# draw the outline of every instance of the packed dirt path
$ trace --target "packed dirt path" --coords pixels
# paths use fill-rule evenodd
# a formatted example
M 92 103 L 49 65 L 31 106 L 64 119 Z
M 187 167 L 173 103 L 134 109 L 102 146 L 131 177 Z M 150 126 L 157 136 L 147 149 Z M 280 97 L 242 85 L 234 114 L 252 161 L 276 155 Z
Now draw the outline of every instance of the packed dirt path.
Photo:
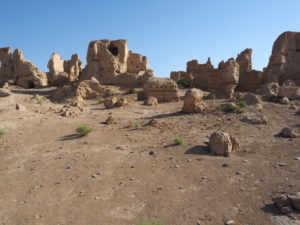
M 7 131 L 0 139 L 0 225 L 134 225 L 144 218 L 163 221 L 165 225 L 221 225 L 232 219 L 239 225 L 295 225 L 300 224 L 300 215 L 294 212 L 288 216 L 282 215 L 272 203 L 272 197 L 277 193 L 289 193 L 300 191 L 300 161 L 295 159 L 300 156 L 300 138 L 280 138 L 275 135 L 284 127 L 289 126 L 300 132 L 300 118 L 290 106 L 266 102 L 262 102 L 262 108 L 247 107 L 247 111 L 264 113 L 268 120 L 267 125 L 252 125 L 241 121 L 245 114 L 225 113 L 214 109 L 225 100 L 204 100 L 211 108 L 206 113 L 190 114 L 180 114 L 183 101 L 161 104 L 154 106 L 143 106 L 142 102 L 136 101 L 136 94 L 125 95 L 130 105 L 119 108 L 107 109 L 95 100 L 85 102 L 79 107 L 67 106 L 33 98 L 35 94 L 48 96 L 52 89 L 36 90 L 25 90 L 12 87 L 11 96 L 0 99 L 0 129 Z M 241 143 L 241 148 L 229 157 L 212 156 L 206 144 L 210 134 L 217 130 L 225 131 L 237 137 Z M 76 135 L 75 128 L 84 123 L 94 130 L 84 138 Z M 185 140 L 183 145 L 174 145 L 174 137 L 181 137 Z M 116 123 L 109 125 L 102 124 L 110 114 Z M 60 116 L 64 107 L 73 112 L 71 116 Z M 16 110 L 16 103 L 26 106 L 25 110 Z M 298 107 L 300 102 L 292 102 Z

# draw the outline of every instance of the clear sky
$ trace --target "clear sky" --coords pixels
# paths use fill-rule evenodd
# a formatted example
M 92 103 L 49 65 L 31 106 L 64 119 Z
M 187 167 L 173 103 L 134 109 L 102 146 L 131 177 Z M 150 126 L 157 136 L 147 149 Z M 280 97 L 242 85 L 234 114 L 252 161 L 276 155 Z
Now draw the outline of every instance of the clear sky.
M 163 77 L 168 77 L 170 72 L 176 70 L 185 70 L 187 61 L 196 59 L 202 63 L 206 62 L 208 55 L 216 67 L 220 61 L 233 57 L 246 48 L 253 48 L 253 67 L 260 70 L 267 65 L 273 43 L 279 34 L 285 31 L 300 31 L 300 0 L 163 0 L 81 0 L 54 0 L 50 1 L 36 0 L 1 0 L 0 5 L 1 9 L 0 16 L 0 47 L 10 46 L 14 48 L 20 48 L 23 52 L 25 57 L 37 65 L 42 71 L 47 71 L 47 63 L 52 52 L 57 52 L 65 59 L 69 59 L 72 53 L 77 53 L 85 64 L 88 43 L 93 40 L 106 39 L 127 39 L 130 50 L 148 56 L 149 67 L 154 70 L 156 76 Z

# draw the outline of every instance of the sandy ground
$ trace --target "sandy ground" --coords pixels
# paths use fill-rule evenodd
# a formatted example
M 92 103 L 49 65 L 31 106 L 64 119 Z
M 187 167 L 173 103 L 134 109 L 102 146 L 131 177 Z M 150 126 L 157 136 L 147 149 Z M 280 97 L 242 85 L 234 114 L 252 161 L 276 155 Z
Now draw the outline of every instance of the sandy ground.
M 268 119 L 268 125 L 253 125 L 242 122 L 243 114 L 227 114 L 213 109 L 204 114 L 180 114 L 183 102 L 166 103 L 151 107 L 135 100 L 135 94 L 126 95 L 130 105 L 124 107 L 107 110 L 95 100 L 86 102 L 80 107 L 69 107 L 74 115 L 66 117 L 60 115 L 64 105 L 32 98 L 36 93 L 47 96 L 52 90 L 25 90 L 12 87 L 12 96 L 0 98 L 0 128 L 5 130 L 6 134 L 0 138 L 0 225 L 133 225 L 144 218 L 163 221 L 165 225 L 221 225 L 230 219 L 241 225 L 300 225 L 300 214 L 293 213 L 288 216 L 280 214 L 277 208 L 272 205 L 272 197 L 275 193 L 300 191 L 300 161 L 294 158 L 300 156 L 300 138 L 288 139 L 275 136 L 283 127 L 289 126 L 300 132 L 300 117 L 295 114 L 296 110 L 285 105 L 263 102 L 263 108 L 247 107 L 247 111 L 262 112 Z M 218 157 L 210 154 L 206 144 L 210 134 L 217 130 L 225 131 L 237 137 L 241 143 L 241 148 L 229 157 Z M 78 137 L 74 129 L 83 123 L 94 129 L 88 136 Z M 207 104 L 214 108 L 222 103 L 222 100 L 206 100 Z M 174 137 L 182 137 L 186 142 L 182 145 L 174 145 Z M 116 122 L 110 125 L 102 124 L 110 114 Z M 26 107 L 26 111 L 19 111 L 15 109 L 16 102 Z M 156 125 L 145 125 L 153 118 L 157 121 Z M 134 128 L 137 123 L 141 125 L 140 129 Z

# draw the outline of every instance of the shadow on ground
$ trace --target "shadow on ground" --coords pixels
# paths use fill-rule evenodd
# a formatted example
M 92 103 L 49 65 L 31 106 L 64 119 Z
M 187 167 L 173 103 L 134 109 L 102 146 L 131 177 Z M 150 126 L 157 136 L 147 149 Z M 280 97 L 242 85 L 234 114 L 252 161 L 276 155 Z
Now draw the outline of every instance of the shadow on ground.
M 35 89 L 28 89 L 26 90 L 11 90 L 12 93 L 18 94 L 33 95 L 37 94 L 43 96 L 51 95 L 56 89 L 49 90 Z
M 196 146 L 195 146 L 189 149 L 184 153 L 187 154 L 202 155 L 207 155 L 212 156 L 212 155 L 209 150 L 209 147 L 206 145 L 198 145 Z
M 61 138 L 60 140 L 63 141 L 72 140 L 81 138 L 85 135 L 77 134 L 70 134 L 72 135 L 67 135 Z
M 144 118 L 147 119 L 159 119 L 169 117 L 171 117 L 180 116 L 184 114 L 181 112 L 172 112 L 174 113 L 161 114 L 149 117 Z

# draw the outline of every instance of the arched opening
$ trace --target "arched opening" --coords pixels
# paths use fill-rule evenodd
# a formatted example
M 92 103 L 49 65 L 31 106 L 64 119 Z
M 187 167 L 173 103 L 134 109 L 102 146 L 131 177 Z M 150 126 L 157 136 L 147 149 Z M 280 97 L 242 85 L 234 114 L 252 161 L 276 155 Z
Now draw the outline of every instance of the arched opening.
M 118 48 L 110 45 L 108 48 L 108 50 L 113 54 L 111 55 L 117 56 L 118 54 Z
M 31 81 L 32 82 L 28 82 L 28 88 L 31 88 L 29 89 L 35 88 L 35 86 L 33 82 Z

